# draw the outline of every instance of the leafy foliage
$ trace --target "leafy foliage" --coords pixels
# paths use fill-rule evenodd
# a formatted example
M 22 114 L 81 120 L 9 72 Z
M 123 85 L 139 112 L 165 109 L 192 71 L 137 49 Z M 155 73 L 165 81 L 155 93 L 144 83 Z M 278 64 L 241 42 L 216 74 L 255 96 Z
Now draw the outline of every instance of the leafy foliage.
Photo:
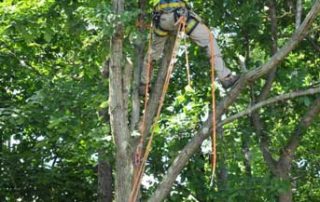
M 101 77 L 100 72 L 105 59 L 110 55 L 110 41 L 117 21 L 121 20 L 125 26 L 125 55 L 134 58 L 136 43 L 145 39 L 147 32 L 141 36 L 134 25 L 139 12 L 136 1 L 126 1 L 126 13 L 121 17 L 112 13 L 110 1 L 65 1 L 5 0 L 0 3 L 0 65 L 1 69 L 0 84 L 0 201 L 97 201 L 97 165 L 99 151 L 104 151 L 104 157 L 114 166 L 114 151 L 115 147 L 108 123 L 98 114 L 107 110 L 108 80 Z M 188 165 L 179 176 L 167 201 L 277 201 L 277 195 L 288 188 L 288 181 L 281 181 L 273 176 L 265 162 L 259 147 L 259 140 L 252 127 L 250 117 L 245 117 L 225 126 L 218 139 L 218 175 L 211 184 L 209 160 L 210 141 L 205 142 L 196 154 L 190 160 Z M 146 172 L 152 181 L 144 184 L 142 196 L 145 200 L 150 196 L 177 154 L 188 142 L 208 115 L 210 106 L 210 77 L 209 62 L 201 48 L 191 45 L 189 49 L 192 75 L 192 88 L 186 88 L 187 82 L 183 57 L 179 58 L 156 132 L 156 136 Z M 248 69 L 256 68 L 267 60 L 271 53 L 270 20 L 268 16 L 268 6 L 265 1 L 204 1 L 196 0 L 191 3 L 195 11 L 209 24 L 216 27 L 219 34 L 219 44 L 222 48 L 226 64 L 237 73 L 241 71 L 237 62 L 237 55 L 245 56 Z M 280 66 L 270 96 L 277 95 L 294 90 L 319 85 L 320 77 L 319 67 L 320 63 L 319 51 L 315 46 L 320 43 L 319 30 L 320 21 L 319 17 L 310 32 L 308 40 L 304 40 L 296 50 L 292 52 Z M 291 175 L 295 201 L 317 201 L 320 196 L 320 163 L 319 127 L 320 121 L 319 116 L 307 131 L 295 155 Z M 277 158 L 281 149 L 296 127 L 300 119 L 316 97 L 309 96 L 274 105 L 260 110 L 262 120 L 266 123 L 266 130 L 269 135 L 272 155 Z M 278 45 L 282 46 L 295 30 L 295 7 L 291 1 L 275 1 L 278 20 Z M 261 79 L 252 85 L 252 89 L 248 89 L 229 110 L 226 115 L 234 114 L 247 108 L 252 103 L 251 96 L 259 94 L 266 80 Z M 244 142 L 249 146 L 251 173 L 246 172 Z M 220 86 L 217 92 L 217 99 L 221 99 L 226 93 Z M 311 8 L 312 1 L 304 1 L 304 12 Z M 148 12 L 153 8 L 149 5 Z

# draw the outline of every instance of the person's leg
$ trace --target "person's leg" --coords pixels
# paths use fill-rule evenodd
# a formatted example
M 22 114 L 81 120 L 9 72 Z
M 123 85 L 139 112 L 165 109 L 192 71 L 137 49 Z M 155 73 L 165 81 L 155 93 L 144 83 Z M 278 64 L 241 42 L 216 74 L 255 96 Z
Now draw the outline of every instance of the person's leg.
M 220 49 L 215 38 L 213 36 L 213 46 L 214 50 L 211 50 L 210 41 L 210 31 L 207 26 L 200 22 L 190 34 L 190 38 L 201 47 L 205 47 L 207 52 L 208 57 L 210 58 L 211 52 L 212 51 L 214 52 L 214 56 L 215 68 L 217 75 L 221 82 L 224 88 L 228 88 L 232 86 L 239 78 L 239 76 L 236 76 L 231 74 L 231 70 L 225 66 Z
M 144 61 L 141 73 L 141 76 L 140 83 L 145 85 L 146 83 L 147 85 L 148 62 L 153 63 L 151 62 L 156 61 L 160 59 L 163 53 L 163 51 L 166 41 L 168 37 L 166 36 L 159 36 L 155 34 L 154 33 L 152 44 L 150 56 L 150 59 L 148 51 L 144 58 Z M 149 79 L 149 83 L 152 77 L 152 72 L 150 72 Z M 150 61 L 147 60 L 151 59 L 150 60 Z
M 162 57 L 163 53 L 163 50 L 169 34 L 173 34 L 171 32 L 177 29 L 177 27 L 175 24 L 174 14 L 173 12 L 171 13 L 165 13 L 160 16 L 160 21 L 158 26 L 157 24 L 154 30 L 153 39 L 152 43 L 150 63 L 158 60 Z M 144 59 L 144 63 L 143 68 L 141 74 L 141 78 L 140 83 L 145 85 L 146 83 L 147 85 L 147 71 L 148 59 L 149 53 L 147 53 Z M 150 72 L 150 81 L 152 77 L 152 72 Z
M 202 47 L 206 48 L 207 54 L 209 58 L 211 53 L 210 46 L 210 31 L 207 26 L 202 23 L 199 23 L 195 28 L 190 35 L 190 38 L 201 47 Z M 225 66 L 220 49 L 217 43 L 215 38 L 213 36 L 214 49 L 214 53 L 215 69 L 217 73 L 217 75 L 220 80 L 223 80 L 231 74 L 231 71 Z

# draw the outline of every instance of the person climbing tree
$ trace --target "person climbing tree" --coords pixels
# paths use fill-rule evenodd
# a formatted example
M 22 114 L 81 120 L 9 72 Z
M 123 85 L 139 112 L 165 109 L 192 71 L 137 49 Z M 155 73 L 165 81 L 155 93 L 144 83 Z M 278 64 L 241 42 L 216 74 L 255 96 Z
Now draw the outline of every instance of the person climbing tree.
M 239 75 L 233 75 L 229 68 L 225 66 L 220 49 L 214 37 L 213 36 L 213 40 L 210 40 L 210 35 L 211 33 L 208 27 L 204 24 L 199 16 L 191 10 L 187 3 L 182 0 L 160 0 L 154 8 L 153 15 L 153 23 L 154 27 L 153 32 L 153 40 L 151 50 L 151 58 L 148 57 L 148 52 L 144 59 L 144 64 L 141 73 L 141 77 L 139 89 L 139 94 L 144 96 L 145 92 L 146 85 L 150 79 L 148 79 L 148 68 L 147 68 L 150 58 L 152 62 L 160 59 L 163 53 L 164 47 L 169 35 L 176 35 L 178 27 L 177 20 L 183 15 L 186 19 L 186 25 L 185 30 L 187 35 L 198 45 L 202 47 L 206 48 L 207 56 L 210 57 L 211 51 L 214 51 L 214 63 L 216 72 L 219 79 L 222 85 L 225 89 L 229 88 L 239 79 Z M 211 50 L 210 45 L 213 41 L 213 50 Z M 152 72 L 150 72 L 150 77 L 152 77 Z

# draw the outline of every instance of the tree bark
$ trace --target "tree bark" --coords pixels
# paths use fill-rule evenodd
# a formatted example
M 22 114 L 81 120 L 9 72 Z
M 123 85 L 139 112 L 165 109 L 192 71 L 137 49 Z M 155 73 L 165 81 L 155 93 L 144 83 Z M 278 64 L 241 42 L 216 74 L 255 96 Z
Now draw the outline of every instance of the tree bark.
M 132 109 L 130 123 L 130 132 L 131 132 L 136 129 L 137 129 L 138 124 L 140 115 L 140 101 L 138 89 L 139 89 L 140 79 L 141 70 L 143 67 L 144 54 L 145 44 L 146 44 L 144 38 L 140 38 L 136 41 L 135 48 L 135 54 L 136 56 L 135 67 L 133 71 L 133 75 L 132 94 Z M 140 37 L 141 36 L 143 36 L 146 30 L 144 26 L 144 20 L 146 13 L 145 14 L 146 8 L 146 0 L 139 0 L 138 6 L 140 10 L 140 15 L 139 13 L 138 21 L 142 26 L 138 29 Z
M 128 125 L 128 119 L 126 109 L 127 109 L 126 102 L 127 98 L 124 97 L 124 93 L 127 87 L 122 85 L 126 82 L 122 82 L 128 79 L 123 77 L 125 72 L 122 65 L 123 57 L 123 46 L 124 28 L 120 20 L 115 23 L 115 32 L 112 38 L 112 45 L 110 62 L 109 101 L 109 109 L 111 130 L 115 140 L 116 145 L 115 180 L 115 201 L 124 202 L 128 200 L 131 189 L 132 175 L 133 171 L 132 158 L 132 151 L 130 150 L 129 143 L 130 137 Z M 124 0 L 113 0 L 113 10 L 116 15 L 121 15 L 124 11 Z
M 217 126 L 221 126 L 229 123 L 239 118 L 249 114 L 256 110 L 257 110 L 265 106 L 273 104 L 276 102 L 279 102 L 290 99 L 293 99 L 297 97 L 309 95 L 312 95 L 320 93 L 320 87 L 316 88 L 311 88 L 306 90 L 302 90 L 289 93 L 273 97 L 266 100 L 264 100 L 250 107 L 243 111 L 229 117 L 218 123 Z
M 319 96 L 311 106 L 305 115 L 303 116 L 295 130 L 289 139 L 287 144 L 282 150 L 278 163 L 276 176 L 280 178 L 281 179 L 289 181 L 289 174 L 291 169 L 291 165 L 293 158 L 294 153 L 296 150 L 304 133 L 311 124 L 315 117 L 319 115 L 320 111 L 320 98 Z M 279 201 L 282 202 L 291 202 L 292 200 L 292 194 L 291 187 L 290 185 L 288 190 L 279 194 Z
M 302 0 L 297 0 L 296 7 L 296 22 L 295 26 L 296 24 L 296 29 L 298 29 L 298 27 L 299 27 L 301 23 L 302 11 L 303 9 Z
M 228 188 L 228 182 L 227 184 L 228 178 L 228 169 L 226 164 L 226 160 L 227 156 L 225 152 L 222 152 L 220 156 L 219 154 L 219 160 L 218 175 L 218 189 L 221 190 L 227 190 Z M 217 128 L 217 132 L 220 144 L 221 145 L 225 145 L 224 132 L 224 130 L 222 126 L 218 127 Z
M 320 1 L 317 0 L 314 4 L 311 10 L 304 21 L 296 32 L 283 48 L 278 51 L 266 64 L 243 75 L 239 80 L 237 84 L 229 93 L 217 106 L 217 112 L 216 110 L 217 120 L 223 114 L 224 110 L 230 106 L 236 99 L 245 86 L 248 81 L 253 81 L 259 78 L 268 72 L 281 62 L 298 44 L 305 36 L 313 21 L 314 21 L 320 10 Z M 210 134 L 212 113 L 207 120 L 191 140 L 177 156 L 168 170 L 167 174 L 163 178 L 162 182 L 161 182 L 156 190 L 149 200 L 150 201 L 161 201 L 168 195 L 173 184 L 176 178 L 188 161 L 190 157 L 194 154 L 201 144 Z
M 154 120 L 158 108 L 160 103 L 159 102 L 164 84 L 166 75 L 167 73 L 168 67 L 172 54 L 175 38 L 174 36 L 170 36 L 167 40 L 166 44 L 164 49 L 169 51 L 165 51 L 162 60 L 160 67 L 156 76 L 157 80 L 156 78 L 155 84 L 152 87 L 152 88 L 146 111 L 146 119 L 145 136 L 146 138 L 150 130 Z
M 100 160 L 98 166 L 98 202 L 112 202 L 112 167 L 104 160 Z

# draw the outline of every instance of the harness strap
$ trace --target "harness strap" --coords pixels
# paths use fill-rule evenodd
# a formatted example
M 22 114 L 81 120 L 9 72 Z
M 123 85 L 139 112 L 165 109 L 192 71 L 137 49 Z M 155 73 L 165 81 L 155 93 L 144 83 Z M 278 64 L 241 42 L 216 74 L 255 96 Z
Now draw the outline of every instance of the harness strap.
M 154 8 L 154 10 L 160 12 L 165 12 L 167 10 L 171 12 L 175 9 L 178 8 L 186 8 L 187 6 L 185 2 L 181 1 L 182 2 L 177 2 L 163 3 L 160 4 L 159 2 Z
M 158 36 L 163 37 L 167 36 L 169 34 L 168 31 L 163 30 L 158 26 L 157 25 L 154 29 L 154 33 Z
M 188 21 L 187 19 L 187 25 L 185 29 L 186 33 L 186 34 L 190 35 L 199 23 L 199 21 L 192 17 L 189 17 Z

